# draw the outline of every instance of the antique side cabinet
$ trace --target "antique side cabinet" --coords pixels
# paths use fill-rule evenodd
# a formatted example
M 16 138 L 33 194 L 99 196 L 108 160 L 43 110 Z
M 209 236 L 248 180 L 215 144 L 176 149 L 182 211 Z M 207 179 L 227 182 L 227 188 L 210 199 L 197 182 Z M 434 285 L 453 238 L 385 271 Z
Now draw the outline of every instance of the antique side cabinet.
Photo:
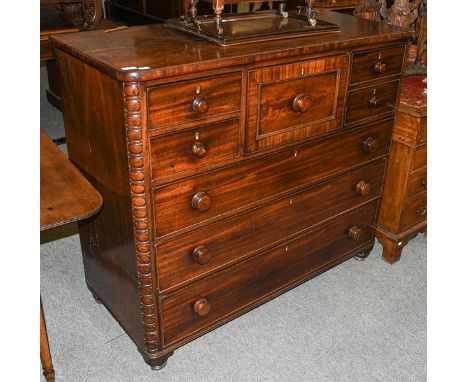
M 425 93 L 426 85 L 424 76 L 405 77 L 402 83 L 401 99 L 396 111 L 396 121 L 381 205 L 376 233 L 377 237 L 383 246 L 383 258 L 390 263 L 394 263 L 400 259 L 402 250 L 409 240 L 414 237 L 420 232 L 425 232 L 427 225 L 427 168 L 426 164 L 427 142 L 427 101 Z
M 236 45 L 226 47 L 159 25 L 140 26 L 114 32 L 97 31 L 52 37 L 63 78 L 63 109 L 70 158 L 103 196 L 104 206 L 96 219 L 79 227 L 87 285 L 97 300 L 101 301 L 132 339 L 149 365 L 156 369 L 162 367 L 175 349 L 353 256 L 369 253 L 374 243 L 374 233 L 394 123 L 406 43 L 410 33 L 397 28 L 329 11 L 320 11 L 322 20 L 338 25 L 340 30 L 327 34 Z

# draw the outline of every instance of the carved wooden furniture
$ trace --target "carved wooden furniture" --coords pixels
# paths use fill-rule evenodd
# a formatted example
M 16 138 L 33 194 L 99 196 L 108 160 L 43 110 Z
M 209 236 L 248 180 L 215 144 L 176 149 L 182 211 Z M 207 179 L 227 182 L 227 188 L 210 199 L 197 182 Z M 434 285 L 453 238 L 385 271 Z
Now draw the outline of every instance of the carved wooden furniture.
M 390 24 L 396 26 L 404 28 L 408 28 L 414 23 L 418 16 L 418 9 L 420 4 L 423 0 L 415 0 L 412 2 L 409 0 L 394 0 L 391 7 L 387 7 L 387 0 L 382 0 L 382 6 L 380 12 L 385 21 Z
M 102 204 L 102 198 L 90 184 L 71 163 L 54 143 L 50 139 L 41 129 L 40 134 L 40 230 L 43 231 L 92 216 L 98 211 Z M 40 353 L 44 376 L 48 382 L 55 381 L 55 373 L 51 359 L 44 316 L 41 301 L 40 312 Z
M 49 89 L 46 90 L 47 99 L 52 105 L 61 110 L 61 103 L 60 76 L 58 72 L 54 58 L 54 53 L 48 41 L 49 37 L 54 34 L 70 33 L 77 32 L 81 30 L 90 30 L 96 27 L 100 23 L 102 15 L 102 4 L 101 0 L 41 0 L 40 13 L 40 55 L 41 61 L 45 61 L 47 66 L 48 79 Z M 78 17 L 78 22 L 75 21 Z
M 384 249 L 383 258 L 388 262 L 393 263 L 399 260 L 403 248 L 410 239 L 426 229 L 427 205 L 427 171 L 426 162 L 427 138 L 426 101 L 424 76 L 407 77 L 403 80 L 401 98 L 396 117 L 396 122 L 387 172 L 376 234 Z
M 339 25 L 342 32 L 226 47 L 156 24 L 130 28 L 110 34 L 93 30 L 85 40 L 80 34 L 53 37 L 60 69 L 64 74 L 64 116 L 69 155 L 104 197 L 104 208 L 94 221 L 79 224 L 87 284 L 130 336 L 148 364 L 160 369 L 175 349 L 351 257 L 369 253 L 374 243 L 374 232 L 387 157 L 389 152 L 406 41 L 411 34 L 385 24 L 372 23 L 336 12 L 322 10 L 321 19 Z
M 82 25 L 84 30 L 92 30 L 98 25 L 101 20 L 103 12 L 101 0 L 40 0 L 41 5 L 46 5 L 53 6 L 57 9 L 60 10 L 64 17 L 70 21 L 78 16 L 81 20 L 80 25 Z

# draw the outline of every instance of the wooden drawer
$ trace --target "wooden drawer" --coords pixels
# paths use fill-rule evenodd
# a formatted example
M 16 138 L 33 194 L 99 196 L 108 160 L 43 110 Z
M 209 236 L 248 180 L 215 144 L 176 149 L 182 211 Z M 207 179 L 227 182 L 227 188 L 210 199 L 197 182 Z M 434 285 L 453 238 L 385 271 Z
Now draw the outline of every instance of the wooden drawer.
M 348 79 L 349 55 L 330 57 L 254 70 L 249 73 L 247 147 L 249 152 L 259 150 L 312 136 L 341 127 L 343 117 L 344 101 Z
M 413 157 L 411 168 L 412 172 L 424 166 L 426 166 L 427 162 L 427 146 L 425 143 L 424 145 L 418 146 L 415 150 Z
M 420 168 L 414 172 L 410 174 L 408 181 L 407 191 L 406 198 L 410 198 L 421 193 L 426 191 L 427 187 L 427 167 L 425 166 Z
M 224 115 L 241 110 L 241 100 L 242 78 L 241 72 L 227 75 L 216 76 L 173 84 L 153 87 L 148 89 L 149 128 L 153 129 L 204 119 L 211 117 Z
M 405 45 L 395 46 L 397 47 L 385 48 L 357 53 L 353 54 L 353 62 L 351 80 L 351 84 L 374 80 L 388 76 L 396 75 L 401 73 L 405 49 Z
M 150 139 L 152 178 L 171 175 L 185 171 L 195 167 L 201 168 L 238 156 L 239 142 L 239 120 L 235 119 L 206 125 L 176 133 Z
M 385 161 L 378 162 L 361 168 L 327 182 L 260 207 L 205 227 L 168 242 L 158 244 L 157 249 L 159 286 L 162 291 L 211 272 L 229 263 L 236 262 L 252 253 L 265 249 L 286 238 L 343 212 L 372 200 L 380 195 L 385 167 Z
M 212 218 L 229 213 L 280 194 L 291 192 L 298 188 L 307 186 L 321 179 L 388 154 L 394 120 L 392 119 L 353 130 L 349 130 L 335 136 L 324 138 L 280 152 L 253 159 L 219 170 L 213 171 L 206 175 L 200 175 L 169 185 L 156 188 L 154 194 L 155 217 L 157 221 L 156 232 L 158 237 L 207 221 Z M 368 153 L 369 143 L 375 143 L 375 147 Z
M 346 215 L 305 235 L 262 254 L 194 283 L 180 291 L 163 297 L 161 302 L 164 345 L 166 346 L 218 322 L 224 318 L 246 308 L 250 308 L 283 292 L 285 288 L 338 260 L 353 250 L 373 240 L 373 233 L 377 204 L 373 203 Z M 358 239 L 354 241 L 347 232 L 353 225 L 358 227 L 363 231 Z M 201 312 L 204 316 L 195 313 L 196 309 Z
M 419 134 L 418 143 L 423 143 L 427 141 L 427 119 L 426 117 L 422 117 L 420 123 L 421 124 Z
M 421 221 L 426 219 L 427 213 L 427 197 L 426 192 L 410 199 L 405 200 L 405 201 L 400 222 L 400 230 L 401 230 Z
M 399 87 L 399 79 L 381 84 L 350 91 L 348 101 L 346 117 L 346 123 L 351 123 L 373 117 L 382 114 L 395 111 L 394 110 Z

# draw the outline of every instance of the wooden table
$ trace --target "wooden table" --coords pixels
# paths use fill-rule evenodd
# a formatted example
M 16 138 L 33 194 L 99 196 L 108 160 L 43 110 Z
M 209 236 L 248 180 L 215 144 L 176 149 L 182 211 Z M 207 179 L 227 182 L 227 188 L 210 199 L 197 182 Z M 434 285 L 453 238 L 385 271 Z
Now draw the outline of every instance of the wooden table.
M 42 231 L 87 218 L 98 212 L 102 205 L 102 197 L 91 185 L 46 134 L 41 129 L 40 134 L 40 230 Z M 43 311 L 41 301 L 40 314 L 40 353 L 44 376 L 47 381 L 55 381 L 55 374 L 51 359 Z

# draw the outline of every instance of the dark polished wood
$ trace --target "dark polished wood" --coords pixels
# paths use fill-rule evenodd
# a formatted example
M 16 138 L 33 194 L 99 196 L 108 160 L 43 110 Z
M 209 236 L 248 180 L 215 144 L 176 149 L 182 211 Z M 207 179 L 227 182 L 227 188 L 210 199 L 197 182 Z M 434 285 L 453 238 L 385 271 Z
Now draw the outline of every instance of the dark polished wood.
M 165 86 L 159 86 L 149 89 L 149 120 L 151 128 L 155 129 L 164 127 L 226 114 L 231 113 L 239 112 L 241 107 L 241 95 L 242 77 L 241 73 L 236 73 L 231 75 L 214 76 L 208 78 Z
M 329 55 L 332 50 L 364 51 L 376 49 L 375 45 L 407 42 L 410 32 L 381 23 L 373 23 L 336 12 L 321 10 L 321 19 L 342 25 L 342 32 L 323 36 L 310 36 L 306 38 L 288 39 L 286 46 L 283 41 L 265 41 L 260 43 L 231 46 L 227 49 L 205 41 L 170 30 L 161 25 L 147 25 L 130 28 L 110 33 L 99 30 L 74 34 L 52 38 L 55 46 L 73 55 L 77 54 L 82 61 L 121 81 L 141 81 L 163 79 L 170 81 L 172 77 L 186 75 L 198 73 L 197 79 L 205 71 L 255 63 L 264 64 L 268 60 L 288 59 L 294 61 L 308 59 L 307 55 Z M 160 54 L 153 54 L 156 46 Z
M 341 127 L 344 111 L 344 101 L 348 82 L 349 56 L 341 55 L 291 64 L 281 65 L 255 70 L 249 73 L 249 107 L 247 132 L 248 140 L 248 151 L 254 151 L 275 146 L 320 134 Z
M 260 206 L 249 211 L 200 228 L 185 235 L 167 240 L 162 239 L 157 245 L 158 253 L 158 272 L 161 290 L 176 288 L 186 284 L 252 255 L 267 250 L 273 245 L 324 222 L 343 211 L 352 210 L 379 197 L 383 184 L 383 171 L 385 167 L 385 161 L 379 161 L 374 164 L 362 167 L 345 175 Z M 357 186 L 363 179 L 373 186 L 368 194 L 364 196 L 355 192 Z M 200 262 L 194 263 L 192 251 L 196 252 L 198 259 L 200 250 L 209 251 L 209 260 L 200 266 Z
M 219 216 L 227 216 L 250 207 L 255 203 L 268 200 L 277 195 L 286 194 L 331 175 L 344 171 L 388 154 L 393 124 L 393 119 L 368 126 L 363 129 L 347 131 L 337 139 L 327 139 L 317 140 L 287 150 L 234 166 L 212 172 L 209 177 L 201 175 L 187 179 L 177 183 L 158 187 L 154 193 L 154 204 L 161 207 L 155 210 L 155 214 L 160 223 L 156 227 L 156 236 L 163 236 L 182 230 L 192 229 L 203 223 L 211 222 Z M 373 152 L 364 152 L 363 142 L 371 136 L 380 143 Z M 245 174 L 256 174 L 255 178 Z
M 427 149 L 427 125 L 426 96 L 422 93 L 426 86 L 422 81 L 425 76 L 417 76 L 404 78 L 401 100 L 398 109 L 389 162 L 376 234 L 384 249 L 383 258 L 390 263 L 394 263 L 400 259 L 402 250 L 409 240 L 419 232 L 425 231 L 427 216 L 427 169 L 426 165 Z
M 103 209 L 94 221 L 79 224 L 86 279 L 91 291 L 113 315 L 135 343 L 146 361 L 154 370 L 162 367 L 175 349 L 351 257 L 369 253 L 374 244 L 374 233 L 394 123 L 394 111 L 398 96 L 404 48 L 409 32 L 325 10 L 320 17 L 340 25 L 340 34 L 270 41 L 224 47 L 156 25 L 141 26 L 108 33 L 98 31 L 53 38 L 61 71 L 64 75 L 64 117 L 70 157 L 104 197 Z M 373 95 L 381 100 L 375 109 L 368 106 Z
M 401 45 L 384 49 L 379 49 L 355 54 L 353 57 L 353 69 L 351 83 L 358 83 L 367 81 L 371 81 L 383 76 L 400 75 L 403 67 L 403 57 L 405 49 L 405 45 Z
M 177 133 L 164 135 L 151 138 L 150 143 L 152 163 L 152 174 L 153 178 L 163 178 L 167 176 L 182 173 L 191 169 L 202 168 L 206 166 L 221 166 L 226 160 L 237 158 L 239 154 L 240 138 L 240 121 L 236 119 L 203 125 L 190 129 L 185 129 Z
M 46 135 L 41 129 L 40 131 L 40 227 L 41 231 L 65 224 L 84 219 L 95 214 L 100 208 L 102 204 L 102 198 L 71 162 L 67 159 L 63 153 Z
M 346 258 L 349 251 L 360 247 L 373 239 L 373 226 L 377 205 L 373 203 L 352 213 L 337 219 L 331 223 L 291 241 L 289 241 L 247 261 L 239 263 L 230 268 L 207 277 L 179 291 L 164 296 L 162 307 L 164 338 L 164 344 L 169 345 L 184 337 L 195 334 L 241 308 L 254 303 L 260 298 L 287 286 L 296 280 L 306 278 L 332 262 Z M 208 305 L 203 310 L 203 314 L 193 315 L 193 301 L 204 302 Z M 359 227 L 354 227 L 360 234 L 350 238 L 348 226 L 354 224 L 359 221 Z
M 40 230 L 43 231 L 87 218 L 95 214 L 100 208 L 102 204 L 102 198 L 63 153 L 41 129 L 40 131 Z M 55 381 L 55 373 L 52 363 L 49 347 L 47 332 L 41 301 L 40 306 L 40 354 L 44 377 L 49 382 Z

